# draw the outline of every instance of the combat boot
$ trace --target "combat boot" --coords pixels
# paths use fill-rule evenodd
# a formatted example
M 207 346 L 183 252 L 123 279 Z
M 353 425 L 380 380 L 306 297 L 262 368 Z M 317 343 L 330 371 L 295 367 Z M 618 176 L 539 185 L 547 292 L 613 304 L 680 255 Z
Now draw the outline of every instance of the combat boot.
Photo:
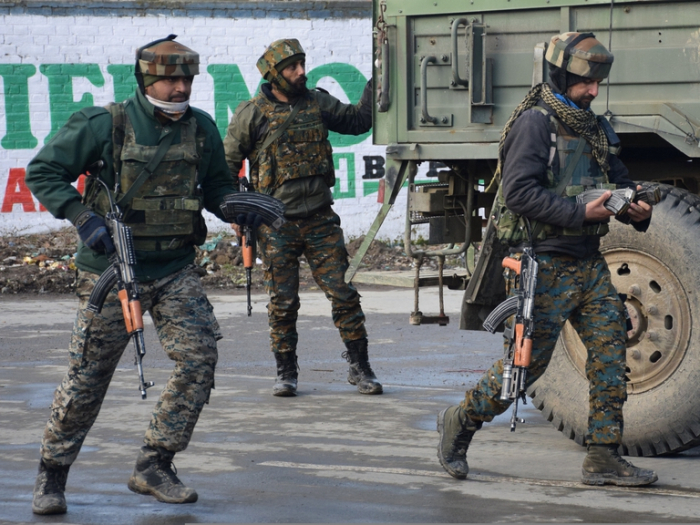
M 349 363 L 348 383 L 356 385 L 358 390 L 362 394 L 374 395 L 383 393 L 383 387 L 378 381 L 372 369 L 368 360 L 368 340 L 365 338 L 346 343 L 347 351 L 342 353 L 342 357 L 346 359 Z
M 469 469 L 466 457 L 467 450 L 475 432 L 480 429 L 483 423 L 471 420 L 460 406 L 453 406 L 441 411 L 437 418 L 437 430 L 439 434 L 438 457 L 441 465 L 452 477 L 459 479 L 466 479 Z
M 588 445 L 588 453 L 583 463 L 582 472 L 582 483 L 590 485 L 599 485 L 638 486 L 652 484 L 659 478 L 654 471 L 635 467 L 619 455 L 618 445 Z
M 39 464 L 38 475 L 36 480 L 33 494 L 32 509 L 33 513 L 41 515 L 59 514 L 63 514 L 67 512 L 67 506 L 64 494 L 68 473 L 70 466 L 53 465 L 48 463 L 41 459 Z
M 297 390 L 298 368 L 296 351 L 291 351 L 287 352 L 274 352 L 277 365 L 277 377 L 273 389 L 273 396 L 286 397 L 295 396 Z
M 128 487 L 131 491 L 141 494 L 153 495 L 159 501 L 167 503 L 192 503 L 197 501 L 198 495 L 194 489 L 185 486 L 178 478 L 172 460 L 175 454 L 159 447 L 155 448 L 148 446 L 143 446 L 137 459 L 134 471 L 128 482 Z

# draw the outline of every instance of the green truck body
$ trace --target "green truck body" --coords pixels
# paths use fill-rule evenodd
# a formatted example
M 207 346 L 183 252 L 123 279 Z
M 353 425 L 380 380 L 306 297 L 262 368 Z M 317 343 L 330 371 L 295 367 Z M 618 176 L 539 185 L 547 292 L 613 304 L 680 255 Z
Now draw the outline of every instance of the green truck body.
M 495 188 L 489 187 L 496 165 L 498 144 L 504 123 L 532 86 L 547 79 L 546 47 L 553 35 L 568 31 L 591 32 L 616 55 L 612 70 L 591 109 L 607 117 L 622 141 L 621 157 L 635 180 L 660 182 L 663 196 L 654 213 L 650 230 L 642 235 L 615 223 L 601 245 L 617 289 L 628 296 L 626 305 L 633 323 L 628 342 L 628 401 L 625 407 L 625 452 L 634 455 L 653 455 L 680 451 L 700 444 L 700 234 L 700 144 L 700 1 L 516 0 L 374 0 L 375 104 L 373 135 L 375 144 L 386 145 L 386 172 L 383 182 L 383 205 L 348 273 L 349 280 L 403 186 L 408 186 L 405 247 L 421 266 L 423 260 L 437 257 L 440 269 L 447 255 L 465 253 L 468 261 L 462 275 L 432 279 L 464 294 L 460 328 L 478 330 L 491 309 L 505 298 L 501 262 L 506 250 L 495 241 L 489 219 Z M 536 405 L 559 430 L 582 445 L 587 423 L 588 389 L 584 368 L 586 353 L 573 329 L 566 327 L 545 376 L 529 391 Z M 428 184 L 414 183 L 419 163 L 443 163 L 436 180 Z M 428 225 L 428 247 L 418 248 L 411 235 L 418 224 Z M 414 311 L 412 322 L 433 321 Z

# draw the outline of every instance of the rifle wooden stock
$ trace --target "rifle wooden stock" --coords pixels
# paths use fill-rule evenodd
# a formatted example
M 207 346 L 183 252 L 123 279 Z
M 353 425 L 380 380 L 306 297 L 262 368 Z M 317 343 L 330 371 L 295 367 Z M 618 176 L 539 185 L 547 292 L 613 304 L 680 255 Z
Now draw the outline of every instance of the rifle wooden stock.
M 244 233 L 241 239 L 241 245 L 243 261 L 244 268 L 253 268 L 253 247 L 251 241 L 251 235 Z
M 502 262 L 502 267 L 515 271 L 517 275 L 520 275 L 521 273 L 522 262 L 511 257 L 505 257 Z
M 517 324 L 515 328 L 515 344 L 514 365 L 527 368 L 531 364 L 532 350 L 532 339 L 524 336 L 524 324 Z
M 131 335 L 138 330 L 143 330 L 143 320 L 140 300 L 130 300 L 126 289 L 122 289 L 117 293 L 121 304 L 126 327 L 127 333 Z

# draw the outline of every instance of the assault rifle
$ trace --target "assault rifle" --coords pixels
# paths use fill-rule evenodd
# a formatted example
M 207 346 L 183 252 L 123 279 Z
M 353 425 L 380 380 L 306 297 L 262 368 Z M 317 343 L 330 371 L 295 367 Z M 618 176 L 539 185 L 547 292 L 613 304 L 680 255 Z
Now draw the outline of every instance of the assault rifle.
M 252 270 L 254 257 L 255 245 L 254 230 L 251 226 L 247 225 L 242 229 L 241 247 L 244 266 L 246 274 L 247 313 L 248 317 L 252 315 L 251 292 Z M 244 192 L 249 191 L 249 183 L 246 176 L 239 177 L 239 191 Z
M 240 214 L 254 213 L 261 217 L 265 225 L 277 230 L 287 221 L 284 217 L 285 207 L 282 201 L 269 195 L 250 191 L 250 184 L 245 176 L 239 178 L 239 192 L 225 196 L 220 206 L 223 215 L 228 221 L 235 222 Z M 251 300 L 251 273 L 253 264 L 255 240 L 254 235 L 254 229 L 249 225 L 244 225 L 242 235 L 242 253 L 246 273 L 247 311 L 249 317 L 252 311 Z
M 535 291 L 537 282 L 538 264 L 533 248 L 528 246 L 523 249 L 522 255 L 519 261 L 511 257 L 504 258 L 502 265 L 516 272 L 519 277 L 518 286 L 515 294 L 495 308 L 483 323 L 484 328 L 494 334 L 499 326 L 509 318 L 515 314 L 514 321 L 506 329 L 504 334 L 508 341 L 503 361 L 503 379 L 500 399 L 504 401 L 510 400 L 514 402 L 511 420 L 511 432 L 515 431 L 516 423 L 525 423 L 524 419 L 517 417 L 518 403 L 519 399 L 526 405 L 526 392 L 527 370 L 531 362 L 532 350 L 532 336 L 534 329 L 533 319 Z
M 576 196 L 576 202 L 586 204 L 600 198 L 607 191 L 611 191 L 612 195 L 604 202 L 604 207 L 613 213 L 619 218 L 623 216 L 627 211 L 632 202 L 644 202 L 652 206 L 657 204 L 661 199 L 661 193 L 658 185 L 652 184 L 641 184 L 641 189 L 637 190 L 629 188 L 615 189 L 616 190 L 595 189 L 587 190 Z
M 135 363 L 137 367 L 139 379 L 139 387 L 142 399 L 147 399 L 146 389 L 155 385 L 154 381 L 145 381 L 142 360 L 146 353 L 143 332 L 143 319 L 137 281 L 135 275 L 134 268 L 136 261 L 131 228 L 123 222 L 122 212 L 114 201 L 111 193 L 105 182 L 98 176 L 105 163 L 100 160 L 87 168 L 87 175 L 92 177 L 105 188 L 110 204 L 110 212 L 106 214 L 105 219 L 106 226 L 115 246 L 115 251 L 110 257 L 111 266 L 102 274 L 96 283 L 88 301 L 87 310 L 94 313 L 100 313 L 107 295 L 116 285 L 124 317 L 127 332 L 131 336 L 135 350 Z

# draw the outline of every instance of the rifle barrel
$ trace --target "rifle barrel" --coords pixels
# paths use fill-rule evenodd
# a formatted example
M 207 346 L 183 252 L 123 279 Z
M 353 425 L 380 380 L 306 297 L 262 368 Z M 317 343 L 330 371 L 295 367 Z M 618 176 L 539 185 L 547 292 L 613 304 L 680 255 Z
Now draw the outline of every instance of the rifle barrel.
M 246 281 L 247 303 L 247 316 L 251 316 L 252 309 L 251 298 L 251 268 L 246 268 Z
M 135 350 L 135 365 L 136 363 L 139 379 L 139 388 L 142 399 L 146 399 L 147 395 L 146 390 L 156 384 L 152 381 L 145 381 L 142 363 L 142 358 L 146 354 L 144 338 L 142 330 L 138 330 L 133 333 L 132 338 Z

